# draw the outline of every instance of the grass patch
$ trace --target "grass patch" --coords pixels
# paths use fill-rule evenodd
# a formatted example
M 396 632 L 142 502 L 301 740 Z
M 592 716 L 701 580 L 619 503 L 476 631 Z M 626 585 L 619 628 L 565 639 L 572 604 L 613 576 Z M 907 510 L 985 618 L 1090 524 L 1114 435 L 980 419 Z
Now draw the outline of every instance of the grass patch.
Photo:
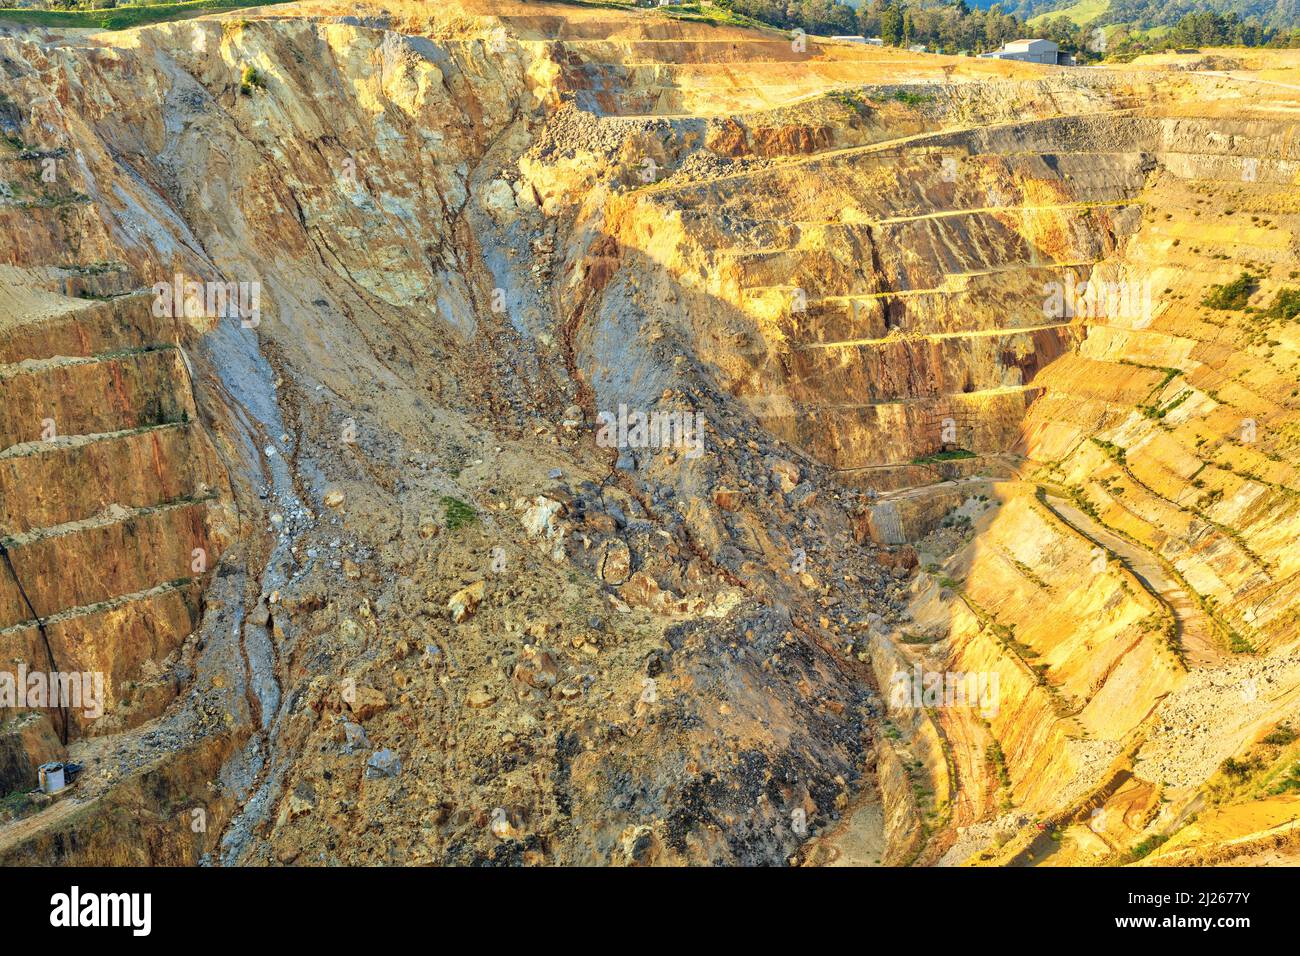
M 913 459 L 913 464 L 929 464 L 947 461 L 975 458 L 975 453 L 964 449 L 956 449 L 949 451 L 942 451 L 926 456 Z
M 445 524 L 448 530 L 453 531 L 475 524 L 478 520 L 478 514 L 472 506 L 450 496 L 445 496 L 440 499 L 444 509 Z
M 662 14 L 672 19 L 716 25 L 722 25 L 763 28 L 772 29 L 771 25 L 762 22 L 723 6 L 715 5 L 706 7 L 697 2 L 689 2 L 674 6 L 658 8 Z
M 1175 656 L 1182 660 L 1182 649 L 1177 640 L 1177 624 L 1175 618 L 1162 610 L 1150 613 L 1139 622 L 1140 633 L 1156 635 Z
M 1096 519 L 1100 520 L 1099 508 L 1088 498 L 1082 486 L 1076 485 L 1071 485 L 1066 490 L 1072 503 L 1083 512 Z
M 902 643 L 910 645 L 923 645 L 935 643 L 939 639 L 938 635 L 932 634 L 929 635 L 910 632 L 903 632 L 900 637 Z
M 1082 26 L 1090 23 L 1106 12 L 1110 5 L 1110 0 L 1079 0 L 1071 6 L 1049 11 L 1030 18 L 1026 22 L 1028 26 L 1040 28 L 1049 21 L 1058 17 L 1065 17 L 1078 26 Z
M 1142 859 L 1151 854 L 1168 840 L 1168 836 L 1157 834 L 1148 837 L 1136 844 L 1126 853 L 1124 862 L 1134 862 Z
M 652 12 L 669 19 L 718 25 L 740 26 L 772 30 L 777 28 L 772 25 L 737 12 L 722 3 L 717 3 L 707 6 L 693 0 L 675 6 L 653 7 Z M 639 9 L 645 11 L 645 7 L 630 0 L 555 0 L 566 5 L 597 9 L 609 9 L 627 11 Z
M 125 6 L 110 9 L 88 10 L 46 10 L 18 8 L 0 8 L 0 20 L 35 26 L 111 30 L 122 30 L 175 19 L 182 19 L 244 8 L 290 2 L 290 0 L 265 0 L 255 3 L 244 0 L 192 0 L 188 2 Z
M 27 792 L 23 791 L 15 791 L 5 796 L 0 798 L 0 821 L 10 821 L 18 819 L 31 811 L 34 805 Z

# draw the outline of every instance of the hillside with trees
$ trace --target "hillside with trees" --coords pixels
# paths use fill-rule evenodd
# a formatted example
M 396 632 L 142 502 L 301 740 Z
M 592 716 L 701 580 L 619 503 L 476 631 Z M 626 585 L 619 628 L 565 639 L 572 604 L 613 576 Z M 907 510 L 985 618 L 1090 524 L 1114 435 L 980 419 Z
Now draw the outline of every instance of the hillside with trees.
M 1099 11 L 1089 17 L 1079 15 L 1085 8 L 1074 0 L 1011 0 L 1000 4 L 1004 9 L 1026 20 L 1052 13 L 1067 14 L 1077 22 L 1089 22 L 1093 25 L 1123 25 L 1136 32 L 1158 27 L 1174 27 L 1190 17 L 1204 18 L 1212 16 L 1245 24 L 1252 24 L 1258 29 L 1285 36 L 1300 28 L 1300 0 L 1109 0 L 1098 3 Z M 989 0 L 974 0 L 974 5 L 989 8 L 995 5 Z
M 1003 43 L 1026 35 L 1027 27 L 1023 19 L 1007 13 L 998 5 L 983 9 L 974 8 L 962 0 L 952 4 L 921 4 L 873 0 L 856 8 L 830 0 L 718 0 L 718 5 L 772 25 L 822 35 L 850 34 L 881 38 L 889 45 L 905 47 L 920 44 L 933 51 L 948 53 L 979 53 L 999 48 Z
M 817 35 L 851 34 L 882 38 L 886 44 L 902 47 L 922 45 L 930 51 L 952 54 L 965 52 L 976 54 L 993 50 L 1010 40 L 1032 35 L 1051 39 L 1081 60 L 1122 57 L 1165 47 L 1256 46 L 1300 47 L 1300 0 L 1208 0 L 1208 6 L 1233 10 L 1206 10 L 1207 0 L 1112 0 L 1097 17 L 1081 22 L 1076 10 L 1040 18 L 1030 27 L 1027 19 L 1071 6 L 1056 0 L 1014 0 L 1009 4 L 975 5 L 959 0 L 955 3 L 896 0 L 869 0 L 856 8 L 835 0 L 717 0 L 716 6 L 785 29 L 801 29 Z

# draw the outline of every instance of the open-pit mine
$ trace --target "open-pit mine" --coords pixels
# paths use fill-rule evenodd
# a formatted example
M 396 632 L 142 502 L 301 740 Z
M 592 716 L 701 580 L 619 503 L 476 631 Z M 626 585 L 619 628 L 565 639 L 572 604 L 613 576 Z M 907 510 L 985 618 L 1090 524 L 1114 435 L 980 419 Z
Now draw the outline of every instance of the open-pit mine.
M 0 865 L 1261 865 L 1300 862 L 1300 50 L 1144 57 L 1122 66 L 1066 67 L 921 53 L 589 4 L 308 0 L 117 31 L 7 28 L 0 42 Z

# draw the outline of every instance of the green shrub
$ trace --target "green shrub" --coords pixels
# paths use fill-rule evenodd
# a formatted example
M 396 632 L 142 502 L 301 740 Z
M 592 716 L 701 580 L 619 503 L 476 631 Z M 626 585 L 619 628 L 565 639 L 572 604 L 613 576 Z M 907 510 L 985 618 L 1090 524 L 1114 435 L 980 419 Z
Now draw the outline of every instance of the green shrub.
M 995 774 L 1003 788 L 1010 788 L 1011 782 L 1004 755 L 999 742 L 995 740 L 987 746 L 985 753 L 986 761 L 994 767 Z
M 913 464 L 925 464 L 936 463 L 946 461 L 968 459 L 976 457 L 974 452 L 964 449 L 952 449 L 954 450 L 942 451 L 926 456 L 915 458 Z
M 1300 316 L 1300 289 L 1292 289 L 1281 289 L 1277 292 L 1273 302 L 1264 313 L 1268 318 L 1282 320 L 1290 320 Z
M 1255 762 L 1248 760 L 1239 761 L 1229 757 L 1222 762 L 1220 769 L 1224 775 L 1237 780 L 1244 780 L 1249 777 L 1256 768 Z
M 251 95 L 254 89 L 265 89 L 265 80 L 256 68 L 250 65 L 245 65 L 241 75 L 241 94 L 247 96 Z
M 1257 284 L 1257 278 L 1249 272 L 1244 272 L 1235 280 L 1226 284 L 1213 286 L 1203 299 L 1202 304 L 1215 310 L 1240 310 L 1245 308 Z
M 933 102 L 935 98 L 934 94 L 920 93 L 910 90 L 895 90 L 888 94 L 888 98 L 896 101 L 911 108 L 916 108 Z
M 1126 449 L 1106 440 L 1095 438 L 1091 439 L 1093 443 L 1103 450 L 1111 459 L 1121 466 L 1126 465 Z
M 1276 746 L 1284 746 L 1296 740 L 1298 735 L 1292 728 L 1285 724 L 1281 724 L 1271 732 L 1263 738 L 1263 743 Z

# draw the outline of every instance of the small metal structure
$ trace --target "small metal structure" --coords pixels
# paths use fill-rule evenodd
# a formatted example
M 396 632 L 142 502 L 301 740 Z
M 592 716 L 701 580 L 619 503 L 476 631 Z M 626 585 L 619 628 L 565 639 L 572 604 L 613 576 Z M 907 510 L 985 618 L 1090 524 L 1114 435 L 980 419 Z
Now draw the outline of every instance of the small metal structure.
M 67 785 L 65 777 L 65 765 L 61 762 L 49 762 L 41 765 L 38 770 L 39 789 L 46 794 L 54 794 L 63 790 Z

